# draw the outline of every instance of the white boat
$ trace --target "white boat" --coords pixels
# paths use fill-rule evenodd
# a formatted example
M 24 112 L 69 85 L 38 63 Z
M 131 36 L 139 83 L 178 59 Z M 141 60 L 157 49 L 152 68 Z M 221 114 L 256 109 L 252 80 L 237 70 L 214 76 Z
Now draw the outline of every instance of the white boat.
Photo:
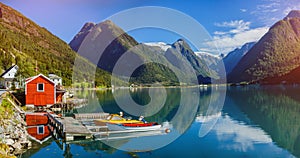
M 116 131 L 122 131 L 126 130 L 135 131 L 143 131 L 158 130 L 162 127 L 161 125 L 157 124 L 142 126 L 126 126 L 126 124 L 118 124 L 108 123 L 106 124 L 109 130 Z
M 127 130 L 123 131 L 116 131 L 98 132 L 94 133 L 93 135 L 96 140 L 102 140 L 106 141 L 111 140 L 118 140 L 125 139 L 136 138 L 140 137 L 155 136 L 164 135 L 168 133 L 163 130 L 156 130 L 142 131 L 138 131 Z

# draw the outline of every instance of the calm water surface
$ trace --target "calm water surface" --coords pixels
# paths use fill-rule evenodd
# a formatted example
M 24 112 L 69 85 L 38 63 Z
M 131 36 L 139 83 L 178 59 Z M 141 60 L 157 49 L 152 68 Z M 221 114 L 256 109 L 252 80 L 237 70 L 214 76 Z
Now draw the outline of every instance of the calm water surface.
M 168 122 L 171 132 L 167 134 L 133 138 L 121 139 L 113 141 L 96 141 L 79 142 L 66 145 L 52 139 L 42 144 L 34 144 L 34 147 L 25 153 L 22 157 L 119 157 L 147 157 L 151 158 L 170 157 L 281 157 L 300 157 L 300 87 L 269 86 L 261 87 L 254 87 L 230 87 L 226 89 L 219 87 L 194 89 L 196 88 L 176 89 L 152 89 L 149 94 L 149 89 L 138 89 L 130 90 L 131 98 L 137 103 L 145 107 L 140 113 L 145 116 L 148 121 L 155 121 L 162 124 Z M 112 91 L 79 91 L 75 93 L 78 97 L 90 99 L 89 105 L 75 110 L 69 111 L 66 115 L 73 113 L 102 112 L 117 113 L 122 110 L 129 116 L 127 106 L 119 106 L 114 97 L 124 101 L 129 98 L 125 95 L 130 89 L 120 89 Z M 198 98 L 188 97 L 197 95 Z M 225 99 L 223 104 L 222 95 Z M 165 99 L 162 94 L 166 94 Z

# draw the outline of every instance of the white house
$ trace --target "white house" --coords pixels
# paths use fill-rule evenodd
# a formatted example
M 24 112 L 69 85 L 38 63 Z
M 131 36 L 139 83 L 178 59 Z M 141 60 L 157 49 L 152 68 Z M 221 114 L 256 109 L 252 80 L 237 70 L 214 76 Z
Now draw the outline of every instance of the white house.
M 5 88 L 7 89 L 12 88 L 14 82 L 14 84 L 17 89 L 18 89 L 20 85 L 19 86 L 19 82 L 13 80 L 15 79 L 13 78 L 17 77 L 15 76 L 19 68 L 17 65 L 14 65 L 12 66 L 3 73 L 0 75 L 1 79 L 1 85 Z
M 54 74 L 49 74 L 48 76 L 50 80 L 51 80 L 56 84 L 54 85 L 58 87 L 62 86 L 62 78 Z

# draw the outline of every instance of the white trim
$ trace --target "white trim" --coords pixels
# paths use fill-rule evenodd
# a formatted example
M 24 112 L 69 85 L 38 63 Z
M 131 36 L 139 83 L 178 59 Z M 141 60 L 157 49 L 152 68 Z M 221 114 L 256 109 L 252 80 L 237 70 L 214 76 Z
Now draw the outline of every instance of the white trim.
M 50 79 L 44 75 L 43 74 L 39 74 L 39 75 L 31 77 L 30 80 L 28 77 L 29 80 L 24 83 L 27 84 L 37 78 L 41 76 L 43 77 L 55 85 L 55 83 Z
M 43 83 L 37 83 L 37 92 L 45 92 L 45 84 Z M 43 86 L 43 90 L 39 90 L 39 85 L 42 84 Z
M 54 104 L 56 104 L 56 85 L 54 85 Z
M 51 138 L 53 137 L 50 135 L 43 140 L 41 141 L 37 139 L 29 134 L 28 133 L 28 137 L 33 140 L 41 144 L 47 141 Z
M 27 136 L 31 139 L 41 144 L 45 142 L 51 138 L 52 138 L 52 135 L 51 134 L 47 137 L 41 141 L 32 136 L 28 133 L 28 135 Z M 33 128 L 38 126 L 28 126 L 27 129 L 29 128 Z M 48 125 L 43 125 L 46 126 L 50 126 Z
M 34 104 L 26 104 L 26 108 L 32 108 L 33 109 L 34 108 Z

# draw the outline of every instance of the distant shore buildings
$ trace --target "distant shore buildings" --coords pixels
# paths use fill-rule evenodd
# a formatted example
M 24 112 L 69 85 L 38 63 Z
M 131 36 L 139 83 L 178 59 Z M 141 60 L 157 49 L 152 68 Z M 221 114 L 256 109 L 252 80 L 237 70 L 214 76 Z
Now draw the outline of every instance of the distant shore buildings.
M 20 82 L 16 80 L 16 74 L 19 68 L 17 65 L 14 65 L 12 66 L 0 75 L 0 82 L 1 88 L 7 89 L 11 89 L 14 85 L 16 87 L 13 87 L 17 89 L 20 88 L 22 86 Z

